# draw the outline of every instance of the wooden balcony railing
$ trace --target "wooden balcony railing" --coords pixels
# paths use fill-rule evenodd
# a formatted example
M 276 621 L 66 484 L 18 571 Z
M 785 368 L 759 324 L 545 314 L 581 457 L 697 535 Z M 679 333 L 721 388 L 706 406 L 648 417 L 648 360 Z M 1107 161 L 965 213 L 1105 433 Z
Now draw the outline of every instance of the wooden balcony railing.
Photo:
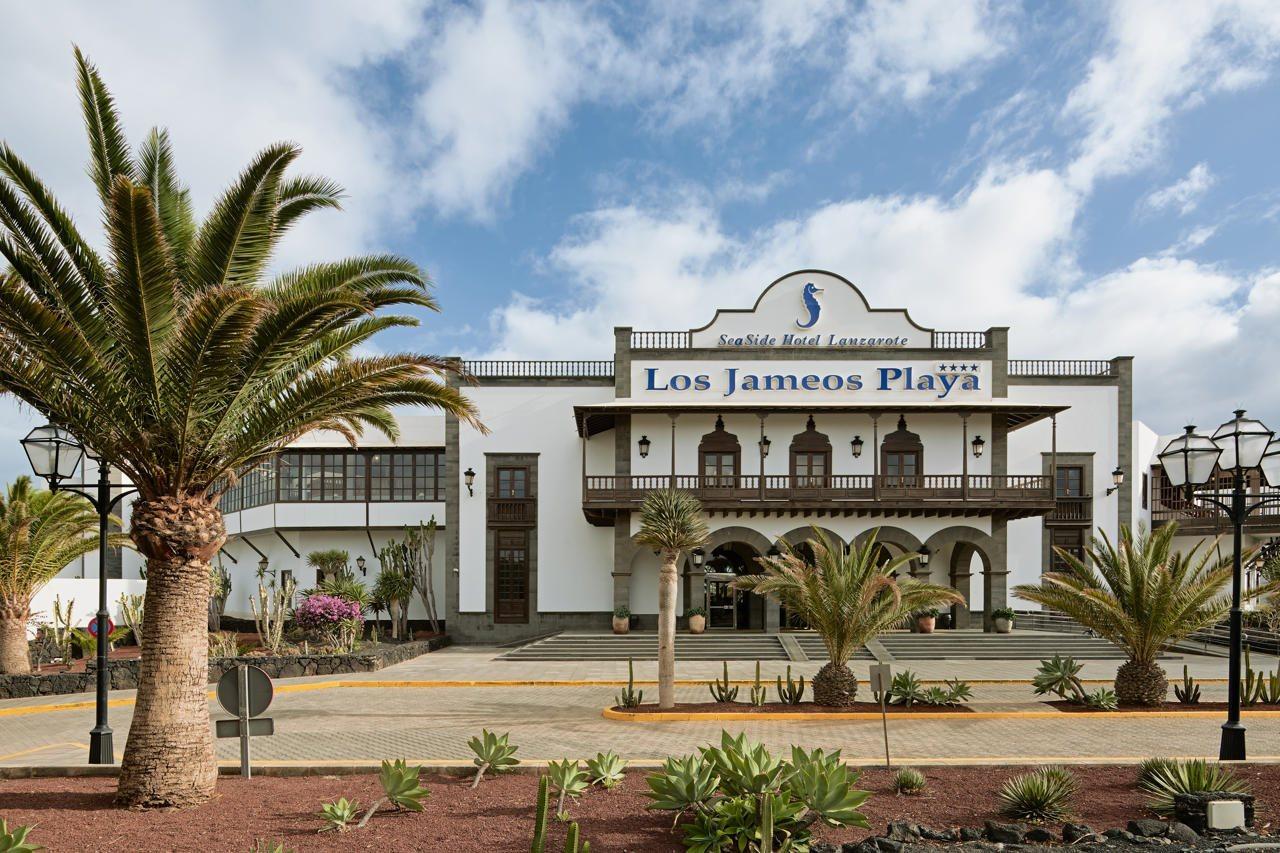
M 1004 513 L 1009 518 L 1043 514 L 1054 507 L 1051 479 L 1040 475 L 975 475 L 949 474 L 902 477 L 863 474 L 820 477 L 777 475 L 708 476 L 690 475 L 589 475 L 584 478 L 583 502 L 590 518 L 592 509 L 627 509 L 639 504 L 650 490 L 676 488 L 693 493 L 709 511 L 728 512 L 788 511 L 871 512 L 897 511 L 932 514 L 958 511 L 964 514 Z
M 1093 496 L 1058 496 L 1055 501 L 1055 507 L 1046 517 L 1046 522 L 1052 524 L 1063 524 L 1072 525 L 1076 524 L 1087 525 L 1092 523 Z
M 491 525 L 504 525 L 519 526 L 532 525 L 536 523 L 536 498 L 509 498 L 489 497 L 488 502 L 487 523 Z

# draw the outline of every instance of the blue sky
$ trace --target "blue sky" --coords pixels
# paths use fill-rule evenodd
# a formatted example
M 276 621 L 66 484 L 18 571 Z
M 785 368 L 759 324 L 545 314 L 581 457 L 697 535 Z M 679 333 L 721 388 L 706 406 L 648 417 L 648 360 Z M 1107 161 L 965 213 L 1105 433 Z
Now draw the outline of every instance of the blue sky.
M 1280 396 L 1272 380 L 1280 288 L 1277 259 L 1280 3 L 1243 1 L 1025 3 L 976 0 L 582 3 L 480 0 L 474 3 L 190 3 L 165 6 L 78 3 L 9 5 L 0 41 L 7 73 L 0 81 L 0 132 L 51 182 L 87 229 L 96 221 L 72 76 L 71 43 L 78 43 L 100 67 L 136 140 L 153 124 L 168 125 L 198 203 L 206 204 L 258 147 L 284 137 L 304 145 L 304 165 L 347 186 L 347 210 L 315 217 L 284 245 L 280 266 L 360 251 L 396 251 L 420 261 L 436 279 L 444 314 L 376 341 L 379 348 L 504 357 L 609 357 L 613 325 L 683 329 L 706 322 L 715 307 L 748 304 L 768 281 L 794 268 L 827 267 L 857 282 L 875 306 L 908 308 L 919 322 L 944 329 L 1010 325 L 1014 357 L 1137 357 L 1137 415 L 1164 433 L 1189 420 L 1215 425 L 1240 404 L 1280 426 Z M 15 443 L 32 417 L 18 411 L 0 427 L 0 474 L 20 470 Z

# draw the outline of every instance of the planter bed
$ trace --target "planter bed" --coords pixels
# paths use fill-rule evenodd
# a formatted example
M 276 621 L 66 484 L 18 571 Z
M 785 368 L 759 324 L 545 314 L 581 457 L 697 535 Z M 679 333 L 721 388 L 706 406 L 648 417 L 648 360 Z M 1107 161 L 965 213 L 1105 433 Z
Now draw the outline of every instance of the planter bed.
M 215 683 L 223 673 L 241 663 L 250 663 L 263 668 L 272 679 L 378 671 L 449 645 L 448 635 L 438 635 L 430 638 L 398 644 L 382 643 L 361 648 L 351 654 L 331 655 L 318 654 L 283 656 L 252 655 L 211 659 L 209 663 L 209 683 Z M 92 662 L 86 669 L 25 675 L 0 675 L 0 700 L 88 692 L 92 692 L 96 685 L 96 667 Z M 140 662 L 138 658 L 109 660 L 111 690 L 136 689 Z
M 762 713 L 785 714 L 811 714 L 815 715 L 845 713 L 858 714 L 880 714 L 881 706 L 873 702 L 856 702 L 847 706 L 824 706 L 805 701 L 796 705 L 774 702 L 768 702 L 760 706 L 754 706 L 746 702 L 719 703 L 715 702 L 677 703 L 671 709 L 660 709 L 657 704 L 643 704 L 635 708 L 611 707 L 611 711 L 628 714 L 675 713 L 704 714 Z M 904 713 L 955 714 L 973 713 L 973 708 L 965 706 L 935 706 L 916 704 L 910 707 L 898 705 L 887 705 L 886 709 L 889 715 Z
M 345 796 L 369 805 L 381 792 L 375 775 L 293 777 L 223 778 L 218 782 L 218 796 L 207 805 L 187 811 L 133 812 L 111 808 L 114 778 L 49 778 L 0 781 L 0 816 L 15 824 L 38 824 L 29 840 L 53 850 L 103 850 L 124 847 L 132 851 L 251 850 L 255 839 L 282 840 L 290 850 L 420 849 L 470 853 L 529 849 L 537 781 L 531 772 L 488 778 L 474 791 L 465 779 L 424 773 L 424 785 L 432 792 L 421 814 L 379 813 L 364 830 L 317 834 L 319 804 Z M 879 767 L 862 771 L 860 786 L 874 793 L 863 809 L 874 831 L 821 829 L 820 838 L 837 846 L 884 832 L 889 821 L 909 821 L 935 828 L 982 827 L 987 820 L 1004 821 L 997 812 L 997 791 L 1004 780 L 1028 767 L 924 767 L 929 786 L 922 796 L 895 796 L 890 789 L 891 772 Z M 627 853 L 665 853 L 682 850 L 669 813 L 647 811 L 645 773 L 632 771 L 615 792 L 592 788 L 569 810 L 594 850 Z M 1082 785 L 1075 801 L 1075 820 L 1099 830 L 1126 826 L 1128 820 L 1152 817 L 1135 787 L 1135 766 L 1072 766 Z M 1235 769 L 1256 795 L 1256 826 L 1264 827 L 1280 818 L 1274 805 L 1280 801 L 1280 765 L 1247 765 Z M 553 823 L 547 850 L 560 850 L 565 828 Z M 1044 825 L 1060 838 L 1061 822 Z
M 1159 712 L 1163 713 L 1176 712 L 1226 712 L 1228 705 L 1226 701 L 1203 701 L 1197 704 L 1185 704 L 1174 701 L 1153 706 L 1130 704 L 1122 704 L 1116 710 L 1122 712 Z M 1042 703 L 1059 711 L 1070 713 L 1111 713 L 1095 709 L 1081 704 L 1059 700 Z M 1241 711 L 1246 714 L 1252 711 L 1280 711 L 1280 705 L 1257 703 L 1252 705 L 1242 705 Z

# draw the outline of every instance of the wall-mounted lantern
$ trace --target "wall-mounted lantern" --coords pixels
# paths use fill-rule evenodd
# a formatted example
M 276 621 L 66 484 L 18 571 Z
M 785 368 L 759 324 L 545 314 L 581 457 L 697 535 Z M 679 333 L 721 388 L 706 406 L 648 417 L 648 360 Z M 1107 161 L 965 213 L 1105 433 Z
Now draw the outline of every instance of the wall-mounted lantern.
M 651 445 L 651 441 L 647 437 L 647 435 L 642 435 L 638 442 L 638 447 L 640 456 L 642 459 L 648 457 Z
M 1112 473 L 1113 486 L 1107 489 L 1106 494 L 1109 496 L 1119 489 L 1123 485 L 1125 478 L 1125 473 L 1123 469 L 1117 466 Z
M 705 551 L 701 548 L 694 548 L 691 552 L 691 556 L 694 567 L 700 569 L 703 567 L 705 560 Z
M 971 442 L 971 447 L 974 458 L 981 458 L 985 447 L 985 441 L 979 434 Z
M 362 555 L 357 557 L 356 564 L 362 576 L 367 576 L 367 566 L 365 558 Z
M 931 556 L 930 552 L 923 545 L 918 552 L 918 559 L 921 566 L 927 566 L 930 560 Z
M 771 445 L 770 439 L 765 434 L 758 443 L 760 450 L 761 458 L 767 458 Z
M 860 435 L 855 435 L 851 442 L 852 454 L 854 458 L 860 458 L 863 448 L 864 443 Z
M 258 563 L 259 577 L 264 577 L 268 570 L 269 566 L 269 561 L 267 557 L 263 556 Z
M 472 468 L 468 467 L 464 473 L 464 482 L 470 496 L 474 496 L 474 483 L 476 474 Z

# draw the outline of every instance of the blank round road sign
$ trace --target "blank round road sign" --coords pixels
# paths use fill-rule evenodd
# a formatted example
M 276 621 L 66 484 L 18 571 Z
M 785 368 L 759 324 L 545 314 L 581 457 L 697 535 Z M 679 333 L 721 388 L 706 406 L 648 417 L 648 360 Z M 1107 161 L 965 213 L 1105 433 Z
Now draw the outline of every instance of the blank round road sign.
M 255 665 L 246 665 L 249 690 L 249 702 L 248 713 L 250 717 L 255 717 L 263 713 L 270 705 L 273 698 L 273 686 L 270 678 L 263 669 Z M 219 679 L 216 690 L 218 701 L 227 712 L 234 715 L 239 715 L 240 686 L 240 666 L 228 671 Z

